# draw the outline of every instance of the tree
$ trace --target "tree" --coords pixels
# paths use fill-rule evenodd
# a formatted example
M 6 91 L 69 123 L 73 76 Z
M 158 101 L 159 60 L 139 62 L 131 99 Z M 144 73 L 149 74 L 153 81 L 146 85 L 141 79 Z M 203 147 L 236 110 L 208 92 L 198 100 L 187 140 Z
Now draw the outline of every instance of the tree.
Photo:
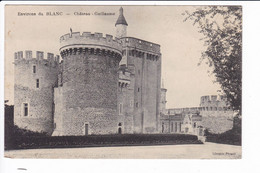
M 197 8 L 192 12 L 185 11 L 183 14 L 185 17 L 184 21 L 192 21 L 194 26 L 198 26 L 198 32 L 202 34 L 202 41 L 204 41 L 204 46 L 206 46 L 206 50 L 202 54 L 200 63 L 207 58 L 209 66 L 213 68 L 212 74 L 216 75 L 216 81 L 220 84 L 223 91 L 227 97 L 229 103 L 231 107 L 234 111 L 238 111 L 238 114 L 241 114 L 242 85 L 242 6 L 206 6 Z

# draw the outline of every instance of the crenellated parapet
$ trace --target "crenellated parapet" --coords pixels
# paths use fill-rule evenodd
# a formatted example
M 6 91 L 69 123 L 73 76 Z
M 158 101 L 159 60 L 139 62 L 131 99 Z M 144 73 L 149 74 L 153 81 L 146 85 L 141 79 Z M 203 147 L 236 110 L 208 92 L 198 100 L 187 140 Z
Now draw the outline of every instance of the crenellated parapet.
M 201 102 L 210 102 L 223 101 L 227 101 L 227 100 L 226 96 L 222 95 L 205 95 L 207 96 L 202 96 L 201 98 Z
M 33 51 L 27 50 L 25 51 L 19 51 L 14 53 L 14 64 L 20 64 L 24 63 L 41 64 L 48 65 L 54 67 L 56 67 L 59 63 L 60 59 L 59 55 L 54 56 L 54 54 L 53 53 L 49 53 L 45 54 L 47 55 L 45 59 L 44 54 L 44 52 L 42 51 L 36 51 L 35 55 L 37 56 L 33 57 Z
M 200 107 L 208 107 L 208 109 L 218 109 L 218 107 L 223 107 L 224 110 L 226 106 L 228 109 L 229 105 L 227 99 L 227 97 L 223 95 L 208 95 L 206 96 L 202 96 L 200 102 Z
M 168 113 L 169 115 L 180 114 L 185 113 L 185 114 L 189 113 L 193 113 L 194 114 L 198 113 L 202 110 L 201 107 L 192 107 L 188 108 L 178 108 L 168 109 Z
M 14 53 L 14 97 L 14 123 L 20 128 L 30 130 L 36 132 L 45 132 L 50 135 L 53 130 L 53 112 L 54 108 L 53 101 L 53 88 L 57 86 L 58 78 L 59 62 L 60 60 L 58 55 L 56 56 L 52 53 L 46 53 L 39 51 L 34 52 L 27 50 L 25 51 L 19 51 Z
M 121 39 L 124 48 L 127 47 L 131 49 L 138 50 L 141 52 L 148 53 L 148 57 L 150 55 L 161 55 L 160 49 L 160 45 L 158 44 L 157 44 L 143 40 L 137 38 L 131 37 L 125 37 Z
M 88 53 L 89 54 L 97 54 L 106 56 L 121 57 L 122 55 L 122 47 L 121 42 L 117 37 L 113 38 L 113 36 L 111 35 L 106 35 L 104 38 L 102 33 L 95 33 L 93 34 L 89 32 L 83 32 L 81 35 L 80 32 L 74 32 L 70 34 L 66 34 L 60 37 L 60 48 L 61 56 L 63 57 L 69 54 L 84 54 Z

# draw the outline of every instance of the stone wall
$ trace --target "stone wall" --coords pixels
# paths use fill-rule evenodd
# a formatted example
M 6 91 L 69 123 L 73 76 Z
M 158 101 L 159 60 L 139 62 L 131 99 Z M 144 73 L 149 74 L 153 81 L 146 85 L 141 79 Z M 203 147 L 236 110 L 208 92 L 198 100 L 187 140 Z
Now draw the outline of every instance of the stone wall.
M 152 53 L 153 54 L 160 54 L 160 45 L 150 42 L 140 39 L 132 37 L 125 37 L 121 39 L 122 41 L 123 47 L 129 47 L 129 50 L 135 48 L 137 50 L 141 50 Z
M 133 120 L 134 116 L 134 93 L 135 79 L 134 74 L 131 73 L 129 69 L 125 66 L 124 65 L 122 69 L 122 66 L 119 72 L 119 78 L 118 97 L 118 106 L 119 118 L 118 123 L 122 123 L 122 133 L 133 133 L 134 129 L 134 124 Z M 120 111 L 121 109 L 121 113 Z
M 166 100 L 166 95 L 167 89 L 163 88 L 161 88 L 161 95 L 160 108 L 160 112 L 164 114 L 167 114 L 166 105 L 167 101 Z
M 209 96 L 202 96 L 200 102 L 200 107 L 202 107 L 205 111 L 205 109 L 212 110 L 219 110 L 224 109 L 222 110 L 227 109 L 225 110 L 229 109 L 229 105 L 227 101 L 227 98 L 225 96 L 221 95 L 211 95 Z
M 72 107 L 70 108 L 66 107 L 63 113 L 62 132 L 58 135 L 73 135 L 77 136 L 80 135 L 101 134 L 116 134 L 118 129 L 118 123 L 117 125 L 118 120 L 117 111 L 114 109 L 103 108 L 83 107 Z M 85 128 L 86 123 L 88 126 L 88 134 L 85 133 L 86 129 Z
M 121 38 L 126 36 L 127 34 L 127 26 L 125 25 L 119 24 L 117 25 L 116 26 L 116 34 L 117 38 Z
M 65 127 L 63 123 L 64 119 L 64 112 L 66 112 L 66 110 L 64 110 L 64 98 L 62 94 L 63 94 L 63 87 L 56 87 L 58 88 L 54 88 L 54 103 L 55 107 L 54 118 L 54 131 L 52 135 L 53 136 L 60 136 L 64 134 L 64 128 L 68 128 L 69 127 Z
M 156 61 L 157 60 L 146 59 L 146 60 L 143 71 L 144 75 L 143 79 L 143 86 L 142 88 L 144 92 L 142 93 L 143 101 L 143 105 L 145 110 L 144 119 L 144 132 L 147 133 L 153 133 L 157 132 L 157 125 L 160 103 L 160 95 L 157 94 L 160 93 L 160 81 L 161 77 L 160 64 L 160 59 Z
M 203 117 L 202 121 L 202 125 L 205 129 L 209 129 L 210 132 L 215 133 L 222 133 L 226 131 L 231 130 L 233 127 L 233 118 L 231 118 L 224 116 L 219 116 L 217 117 Z
M 138 39 L 130 37 L 126 37 L 121 39 L 123 43 L 123 55 L 128 66 L 133 65 L 135 69 L 135 75 L 134 98 L 134 133 L 158 133 L 158 125 L 160 109 L 160 99 L 161 91 L 160 93 L 161 73 L 161 61 L 160 46 L 156 44 Z
M 121 42 L 117 37 L 113 38 L 113 36 L 111 35 L 106 34 L 106 35 L 104 38 L 102 33 L 99 33 L 83 32 L 81 35 L 80 32 L 74 32 L 70 34 L 66 34 L 60 37 L 60 51 L 67 49 L 77 47 L 75 48 L 80 48 L 79 44 L 82 47 L 89 47 L 87 48 L 100 47 L 98 48 L 104 47 L 108 48 L 111 50 L 121 54 L 122 44 L 121 46 Z
M 170 115 L 185 113 L 197 113 L 202 116 L 202 119 L 201 124 L 204 128 L 208 129 L 213 133 L 222 133 L 229 130 L 233 128 L 232 120 L 234 116 L 234 111 L 229 108 L 226 97 L 222 96 L 213 95 L 211 96 L 202 96 L 201 99 L 200 107 L 182 108 L 168 109 L 167 113 Z
M 63 59 L 62 68 L 62 90 L 60 91 L 63 99 L 61 104 L 64 110 L 61 118 L 56 120 L 62 120 L 62 132 L 57 133 L 64 135 L 83 135 L 86 133 L 85 129 L 86 125 L 88 129 L 88 134 L 104 134 L 117 133 L 118 121 L 117 103 L 118 77 L 118 73 L 119 61 L 121 60 L 121 56 L 120 52 L 114 52 L 114 48 L 102 47 L 103 40 L 100 35 L 94 35 L 93 38 L 96 42 L 99 38 L 101 43 L 94 48 L 85 47 L 82 50 L 83 43 L 89 44 L 88 39 L 93 36 L 77 36 L 77 34 L 73 34 L 72 38 L 68 37 L 61 39 L 61 46 L 64 46 L 63 40 L 66 44 L 70 43 L 71 39 L 75 39 L 75 42 L 82 41 L 82 45 L 78 45 L 79 47 L 65 49 L 64 47 L 60 48 Z
M 178 114 L 174 115 L 161 115 L 160 117 L 159 132 L 162 133 L 184 133 L 184 122 L 185 114 Z M 195 115 L 191 115 L 191 122 L 190 126 L 194 127 L 194 122 L 196 125 L 196 127 L 191 130 L 195 130 L 197 130 L 195 129 L 203 124 L 202 121 L 203 120 L 202 116 L 194 114 Z M 193 132 L 195 135 L 195 131 Z
M 52 133 L 53 129 L 53 115 L 54 111 L 53 100 L 53 89 L 57 84 L 57 76 L 58 70 L 57 66 L 58 62 L 54 58 L 53 54 L 47 54 L 49 59 L 44 59 L 42 52 L 37 51 L 37 57 L 33 59 L 31 51 L 25 51 L 26 56 L 24 58 L 22 52 L 15 53 L 15 74 L 14 97 L 14 122 L 18 127 L 30 130 L 32 131 Z M 25 116 L 24 111 L 24 103 L 28 104 L 28 114 L 29 115 Z M 38 83 L 38 88 L 37 85 L 37 80 L 39 80 Z
M 202 96 L 201 99 L 201 104 L 200 102 L 201 109 L 200 113 L 203 117 L 202 123 L 203 127 L 208 129 L 213 133 L 222 133 L 229 130 L 233 128 L 233 121 L 234 111 L 230 109 L 229 105 L 225 96 L 221 95 L 212 95 L 210 96 Z
M 223 110 L 219 111 L 219 110 L 215 111 L 200 111 L 200 114 L 204 117 L 213 117 L 224 116 L 228 118 L 232 118 L 234 114 L 234 111 L 230 110 L 225 111 Z

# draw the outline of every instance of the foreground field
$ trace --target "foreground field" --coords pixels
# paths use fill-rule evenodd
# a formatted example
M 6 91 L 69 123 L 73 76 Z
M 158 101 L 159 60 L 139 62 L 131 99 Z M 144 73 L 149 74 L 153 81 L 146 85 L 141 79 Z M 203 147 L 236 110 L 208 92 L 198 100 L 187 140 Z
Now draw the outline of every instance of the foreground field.
M 133 146 L 111 147 L 100 147 L 78 148 L 67 148 L 45 149 L 33 149 L 19 150 L 5 151 L 5 157 L 12 158 L 56 158 L 87 159 L 115 159 L 119 158 L 128 159 L 241 159 L 242 147 L 240 146 L 210 143 L 205 143 L 206 144 L 174 145 L 168 145 L 146 146 Z

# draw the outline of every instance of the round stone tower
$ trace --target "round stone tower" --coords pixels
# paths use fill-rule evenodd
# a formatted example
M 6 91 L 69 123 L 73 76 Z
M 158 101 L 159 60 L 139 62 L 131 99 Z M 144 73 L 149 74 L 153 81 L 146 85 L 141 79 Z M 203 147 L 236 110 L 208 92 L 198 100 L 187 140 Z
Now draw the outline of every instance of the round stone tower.
M 77 135 L 100 134 L 106 134 L 117 133 L 117 118 L 118 120 L 117 103 L 118 72 L 119 64 L 122 57 L 122 48 L 120 40 L 109 35 L 104 36 L 100 33 L 96 33 L 92 34 L 88 32 L 81 33 L 82 35 L 78 32 L 74 32 L 60 37 L 60 53 L 63 59 L 62 84 L 62 93 L 63 101 L 62 106 L 64 111 L 62 114 L 62 135 Z
M 127 27 L 128 25 L 123 14 L 123 10 L 122 6 L 119 10 L 119 16 L 117 20 L 115 25 L 116 27 L 116 37 L 120 38 L 128 36 L 127 35 Z
M 23 57 L 23 52 L 21 51 L 15 53 L 15 69 L 14 102 L 14 124 L 21 128 L 37 132 L 44 132 L 50 135 L 53 130 L 53 121 L 54 107 L 53 100 L 54 102 L 53 94 L 54 96 L 53 90 L 57 83 L 58 66 L 59 60 L 59 56 L 54 57 L 53 53 L 47 53 L 47 59 L 44 59 L 44 53 L 39 51 L 36 52 L 36 58 L 32 58 L 32 51 L 25 51 L 25 57 Z

